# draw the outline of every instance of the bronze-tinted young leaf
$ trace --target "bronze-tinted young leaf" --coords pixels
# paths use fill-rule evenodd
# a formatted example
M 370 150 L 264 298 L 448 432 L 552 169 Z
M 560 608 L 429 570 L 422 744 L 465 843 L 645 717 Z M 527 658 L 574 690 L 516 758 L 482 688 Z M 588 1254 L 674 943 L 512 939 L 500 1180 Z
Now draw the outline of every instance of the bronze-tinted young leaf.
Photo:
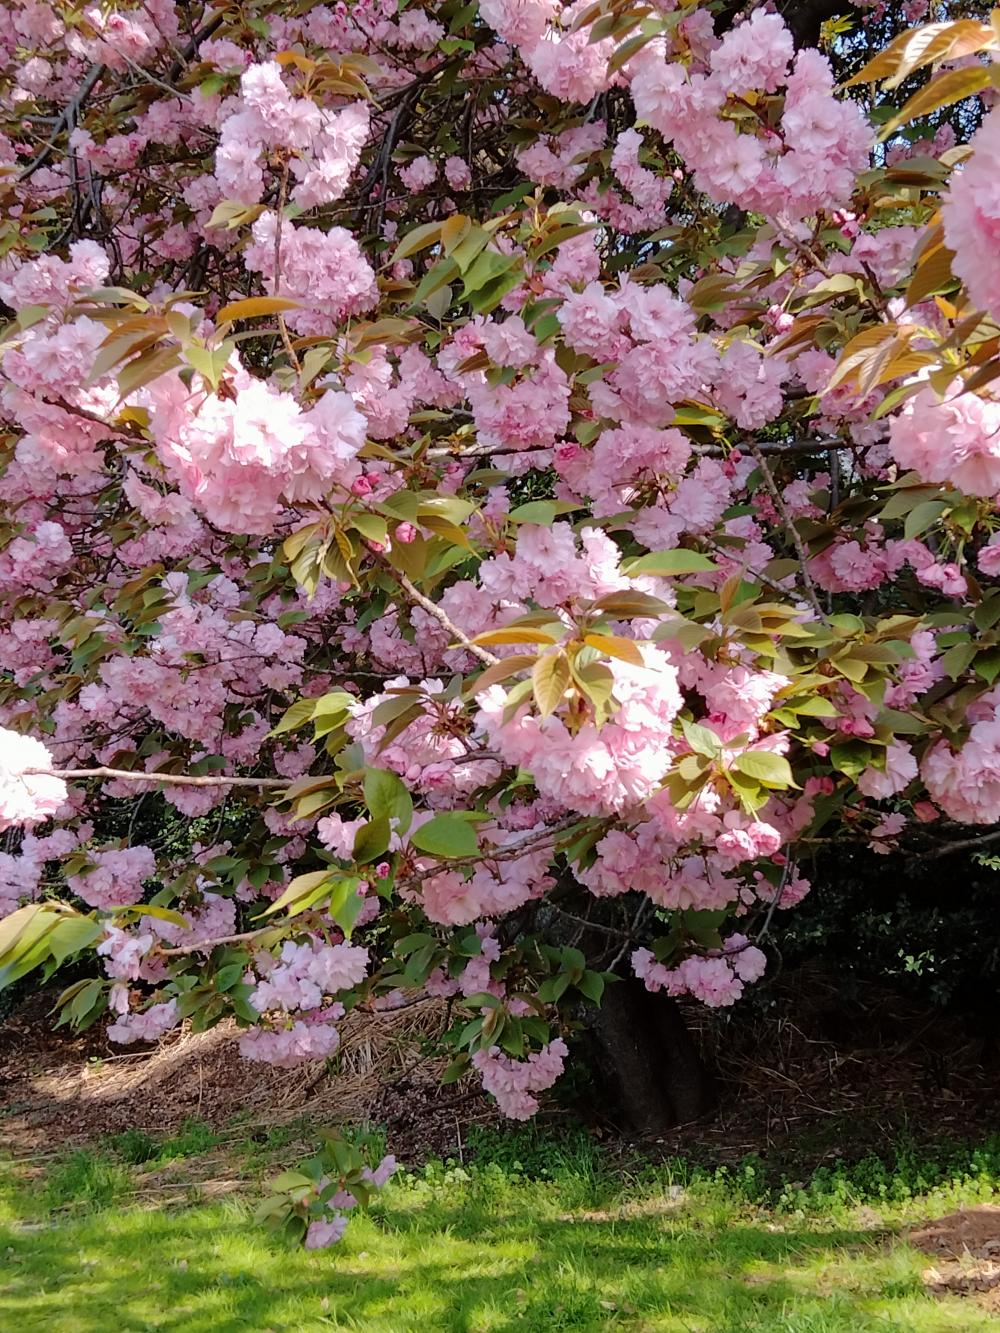
M 535 657 L 523 654 L 515 654 L 504 658 L 500 661 L 489 666 L 464 688 L 467 694 L 478 694 L 492 685 L 503 681 L 523 670 L 530 670 L 536 661 Z
M 562 650 L 545 654 L 536 660 L 532 670 L 532 690 L 538 711 L 543 718 L 548 716 L 561 704 L 571 680 L 570 666 Z
M 616 635 L 594 631 L 583 634 L 583 642 L 602 653 L 640 667 L 644 665 L 644 659 L 640 648 L 635 641 Z
M 278 296 L 260 296 L 238 300 L 226 305 L 219 311 L 216 319 L 218 323 L 247 319 L 252 319 L 300 308 L 302 304 L 294 299 Z

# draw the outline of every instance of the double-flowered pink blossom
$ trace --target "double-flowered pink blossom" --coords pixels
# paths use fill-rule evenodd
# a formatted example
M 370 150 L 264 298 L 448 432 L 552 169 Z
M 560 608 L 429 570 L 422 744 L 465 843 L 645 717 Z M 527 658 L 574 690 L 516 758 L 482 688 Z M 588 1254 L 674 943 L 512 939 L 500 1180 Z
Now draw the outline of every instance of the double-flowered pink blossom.
M 971 142 L 972 157 L 955 170 L 941 212 L 947 244 L 954 252 L 953 267 L 956 274 L 963 280 L 974 304 L 996 317 L 1000 317 L 1000 268 L 996 262 L 1000 249 L 1000 112 L 993 110 L 985 118 Z
M 930 796 L 950 818 L 965 824 L 992 824 L 1000 821 L 1000 722 L 994 714 L 974 723 L 966 740 L 955 750 L 944 740 L 937 741 L 925 754 L 920 766 L 920 774 Z
M 951 484 L 970 495 L 991 496 L 1000 492 L 1000 401 L 964 390 L 957 380 L 950 387 L 945 397 L 941 399 L 929 385 L 909 398 L 890 422 L 890 447 L 894 458 L 902 468 L 915 470 L 925 481 Z
M 189 499 L 214 525 L 233 533 L 271 532 L 280 514 L 282 501 L 321 500 L 336 488 L 346 489 L 361 470 L 355 459 L 365 440 L 365 421 L 346 393 L 332 389 L 305 411 L 294 396 L 250 375 L 238 362 L 232 362 L 225 390 L 211 392 L 207 386 L 189 388 L 177 374 L 164 376 L 148 389 L 153 433 L 161 459 Z
M 551 1087 L 562 1073 L 568 1049 L 562 1039 L 556 1038 L 522 1061 L 500 1052 L 499 1048 L 481 1049 L 473 1054 L 472 1063 L 481 1076 L 484 1089 L 495 1097 L 502 1112 L 511 1119 L 529 1120 L 539 1108 L 536 1094 Z
M 67 799 L 67 789 L 64 781 L 48 774 L 55 766 L 51 755 L 42 742 L 37 739 L 0 727 L 0 831 L 16 826 L 32 825 L 47 819 L 57 812 Z

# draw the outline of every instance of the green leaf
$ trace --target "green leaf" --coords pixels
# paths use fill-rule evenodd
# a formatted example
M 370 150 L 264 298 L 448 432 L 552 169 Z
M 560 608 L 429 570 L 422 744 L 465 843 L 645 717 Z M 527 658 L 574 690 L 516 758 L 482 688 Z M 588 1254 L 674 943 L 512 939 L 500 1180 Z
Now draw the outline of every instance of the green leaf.
M 103 982 L 95 978 L 87 981 L 77 992 L 68 1005 L 68 1015 L 71 1022 L 75 1027 L 89 1026 L 104 1008 L 106 1001 Z
M 538 988 L 538 998 L 544 1003 L 556 1004 L 571 984 L 569 973 L 562 972 L 545 980 Z
M 595 1004 L 600 1004 L 605 988 L 605 981 L 603 975 L 597 972 L 588 970 L 584 972 L 576 984 L 576 988 L 588 999 Z
M 667 551 L 655 552 L 623 562 L 623 571 L 631 577 L 646 574 L 666 577 L 701 572 L 715 571 L 717 567 L 710 559 L 701 553 L 681 548 L 676 548 Z
M 941 667 L 952 681 L 957 680 L 967 669 L 977 654 L 977 646 L 968 642 L 962 642 L 954 645 L 945 652 L 941 659 Z
M 508 519 L 513 522 L 550 526 L 558 516 L 571 512 L 580 508 L 578 504 L 566 501 L 544 500 L 536 500 L 518 506 L 507 515 Z
M 520 260 L 516 255 L 504 255 L 495 250 L 486 249 L 481 252 L 463 273 L 463 288 L 460 300 L 467 301 L 477 293 L 493 284 L 499 279 L 512 274 L 512 270 L 517 266 L 519 274 Z M 455 258 L 458 259 L 462 246 L 455 253 Z M 512 285 L 516 285 L 518 275 L 514 274 L 514 281 Z
M 299 699 L 287 709 L 278 723 L 269 734 L 273 737 L 298 728 L 313 718 L 317 703 L 316 699 Z
M 571 681 L 571 672 L 568 660 L 562 651 L 545 653 L 537 659 L 532 670 L 532 685 L 534 697 L 542 719 L 548 716 L 559 706 Z
M 363 865 L 382 857 L 388 849 L 391 833 L 389 818 L 385 814 L 366 822 L 359 830 L 355 838 L 353 848 L 353 858 L 358 865 Z
M 712 948 L 720 947 L 721 943 L 719 928 L 726 916 L 723 911 L 708 909 L 706 910 L 690 910 L 683 913 L 682 926 L 684 931 L 690 939 L 703 947 Z
M 54 959 L 59 965 L 70 955 L 88 947 L 97 942 L 104 933 L 104 928 L 89 916 L 75 916 L 66 918 L 58 923 L 49 937 L 49 948 Z
M 220 968 L 214 979 L 216 990 L 222 992 L 228 991 L 239 983 L 246 969 L 245 965 L 240 963 L 233 963 Z
M 711 758 L 716 758 L 722 753 L 722 744 L 716 733 L 704 726 L 681 719 L 681 725 L 685 738 L 692 750 L 699 754 Z
M 271 903 L 261 916 L 268 916 L 285 909 L 289 915 L 297 914 L 318 901 L 335 882 L 335 878 L 328 869 L 310 872 L 295 877 L 278 899 Z
M 830 753 L 830 762 L 833 768 L 851 778 L 856 779 L 871 762 L 872 753 L 868 746 L 858 742 L 854 742 L 832 747 Z
M 0 990 L 50 958 L 49 939 L 61 920 L 65 920 L 69 910 L 61 905 L 42 902 L 29 904 L 16 910 L 0 922 Z
M 186 930 L 190 928 L 190 921 L 186 916 L 175 910 L 161 905 L 147 904 L 141 903 L 123 910 L 138 916 L 150 916 L 180 927 Z
M 418 305 L 422 304 L 437 291 L 444 287 L 458 276 L 458 266 L 452 258 L 445 258 L 436 262 L 426 273 L 418 286 L 413 299 L 413 304 Z
M 422 250 L 440 241 L 441 227 L 441 222 L 432 222 L 418 226 L 407 233 L 400 242 L 395 251 L 390 262 L 394 264 L 415 254 Z
M 367 768 L 365 772 L 364 787 L 365 802 L 373 818 L 383 817 L 396 821 L 396 830 L 401 836 L 408 831 L 412 822 L 413 804 L 409 791 L 398 776 L 390 771 L 377 768 Z
M 352 514 L 348 524 L 353 527 L 367 539 L 380 545 L 385 545 L 388 535 L 388 526 L 386 520 L 377 515 L 364 512 Z
M 474 857 L 478 852 L 478 842 L 474 827 L 468 819 L 457 813 L 438 814 L 411 832 L 409 842 L 421 851 L 437 857 L 448 858 L 459 858 Z
M 838 273 L 823 279 L 810 288 L 808 295 L 801 303 L 805 306 L 819 304 L 826 300 L 849 293 L 857 292 L 859 287 L 859 281 L 855 276 L 844 273 Z
M 347 877 L 337 881 L 331 894 L 328 910 L 333 919 L 343 932 L 346 938 L 350 939 L 353 929 L 364 906 L 364 898 L 358 891 L 360 880 L 356 877 Z
M 1000 674 L 1000 650 L 994 649 L 977 655 L 974 664 L 974 670 L 989 686 L 993 685 Z
M 287 1171 L 280 1175 L 272 1182 L 272 1186 L 275 1191 L 281 1192 L 299 1188 L 311 1188 L 313 1182 L 309 1177 L 299 1172 Z
M 470 1058 L 467 1052 L 462 1052 L 457 1058 L 448 1065 L 441 1077 L 440 1082 L 445 1086 L 456 1082 L 470 1070 Z
M 832 702 L 824 696 L 816 695 L 801 701 L 783 703 L 783 706 L 800 715 L 823 718 L 838 716 L 838 710 Z
M 733 765 L 738 771 L 768 787 L 785 788 L 796 786 L 789 762 L 782 756 L 766 750 L 749 750 L 737 756 Z
M 904 535 L 906 539 L 913 539 L 925 531 L 935 523 L 948 508 L 948 504 L 941 500 L 932 500 L 917 504 L 907 515 L 904 524 Z
M 485 229 L 477 225 L 471 225 L 463 230 L 462 236 L 454 243 L 450 249 L 446 246 L 446 251 L 454 260 L 461 274 L 465 274 L 479 255 L 489 243 L 490 235 Z

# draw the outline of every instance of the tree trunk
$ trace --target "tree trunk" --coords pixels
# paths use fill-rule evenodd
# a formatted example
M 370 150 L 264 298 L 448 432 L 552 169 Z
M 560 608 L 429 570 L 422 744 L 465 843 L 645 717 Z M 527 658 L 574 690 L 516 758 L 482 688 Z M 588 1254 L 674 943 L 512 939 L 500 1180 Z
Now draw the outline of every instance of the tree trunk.
M 675 1000 L 665 994 L 648 992 L 640 981 L 629 977 L 607 987 L 600 1009 L 595 1011 L 592 1026 L 597 1058 L 596 1074 L 605 1089 L 609 1104 L 603 1109 L 624 1129 L 641 1136 L 654 1136 L 697 1118 L 714 1108 L 716 1100 L 714 1082 L 704 1065 Z

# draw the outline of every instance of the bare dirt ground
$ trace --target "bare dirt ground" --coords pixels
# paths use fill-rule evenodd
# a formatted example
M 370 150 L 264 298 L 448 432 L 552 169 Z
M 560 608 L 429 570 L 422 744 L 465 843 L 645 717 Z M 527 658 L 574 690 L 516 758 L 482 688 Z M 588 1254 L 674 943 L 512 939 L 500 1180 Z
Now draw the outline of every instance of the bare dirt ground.
M 938 1294 L 958 1294 L 971 1297 L 984 1308 L 1000 1315 L 1000 1206 L 987 1204 L 957 1212 L 929 1222 L 909 1232 L 908 1241 L 918 1249 L 932 1257 L 934 1263 L 923 1272 L 923 1280 L 928 1289 Z

